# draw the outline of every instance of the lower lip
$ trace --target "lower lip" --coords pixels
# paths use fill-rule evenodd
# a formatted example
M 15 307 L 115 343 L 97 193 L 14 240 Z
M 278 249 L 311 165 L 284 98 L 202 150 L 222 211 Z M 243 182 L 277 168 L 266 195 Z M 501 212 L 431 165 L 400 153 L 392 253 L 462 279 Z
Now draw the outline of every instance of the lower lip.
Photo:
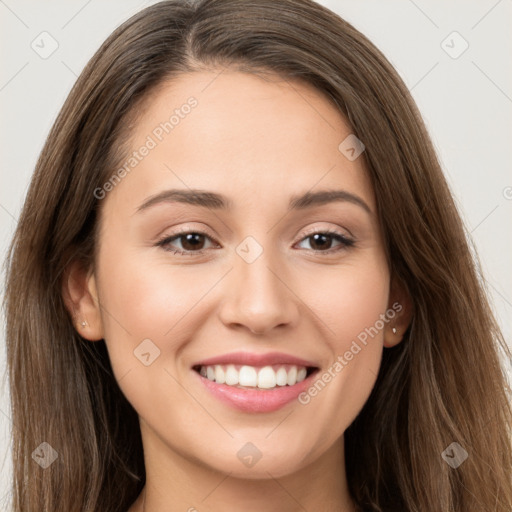
M 192 369 L 199 378 L 208 391 L 212 393 L 216 398 L 241 411 L 251 413 L 262 413 L 275 411 L 283 407 L 294 400 L 304 391 L 310 386 L 312 378 L 316 374 L 318 370 L 316 370 L 304 380 L 292 386 L 278 386 L 272 389 L 266 390 L 262 390 L 257 388 L 251 389 L 245 389 L 223 384 L 219 384 L 204 377 Z

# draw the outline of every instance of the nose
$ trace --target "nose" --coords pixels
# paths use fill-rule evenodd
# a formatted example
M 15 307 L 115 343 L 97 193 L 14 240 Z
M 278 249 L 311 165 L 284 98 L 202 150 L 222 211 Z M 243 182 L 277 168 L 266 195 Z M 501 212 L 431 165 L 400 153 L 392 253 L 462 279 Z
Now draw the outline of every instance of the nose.
M 229 280 L 226 284 L 225 299 L 222 304 L 220 315 L 221 320 L 227 327 L 240 329 L 245 328 L 256 334 L 267 334 L 277 327 L 294 327 L 298 322 L 299 316 L 298 299 L 293 292 L 293 283 L 287 281 L 286 273 L 273 270 L 273 264 L 265 250 L 262 255 L 255 261 L 248 263 L 241 258 L 236 257 L 233 270 L 229 274 Z

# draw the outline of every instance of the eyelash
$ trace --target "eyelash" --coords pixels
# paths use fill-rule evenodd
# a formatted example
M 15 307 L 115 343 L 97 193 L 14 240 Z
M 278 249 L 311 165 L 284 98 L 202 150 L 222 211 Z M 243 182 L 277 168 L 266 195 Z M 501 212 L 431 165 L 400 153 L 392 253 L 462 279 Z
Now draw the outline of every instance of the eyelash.
M 189 230 L 185 230 L 172 235 L 164 237 L 158 241 L 155 245 L 163 248 L 163 250 L 176 254 L 187 256 L 202 255 L 208 249 L 202 249 L 195 251 L 185 251 L 178 249 L 171 249 L 166 246 L 172 242 L 188 234 L 195 234 L 204 236 L 210 239 L 216 243 L 218 243 L 215 239 L 206 233 L 201 231 Z M 320 254 L 332 254 L 351 247 L 355 245 L 355 241 L 336 231 L 332 230 L 318 230 L 316 231 L 309 232 L 298 242 L 301 242 L 317 234 L 329 235 L 341 243 L 337 248 L 332 248 L 324 251 L 312 249 L 308 250 Z

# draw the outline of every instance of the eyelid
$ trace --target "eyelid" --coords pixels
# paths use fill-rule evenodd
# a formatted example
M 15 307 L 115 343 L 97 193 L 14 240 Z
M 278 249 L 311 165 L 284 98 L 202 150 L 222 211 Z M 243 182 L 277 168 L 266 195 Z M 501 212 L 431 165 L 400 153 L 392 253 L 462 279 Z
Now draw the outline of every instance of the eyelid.
M 216 243 L 219 244 L 219 243 L 209 229 L 202 227 L 198 229 L 190 226 L 181 226 L 175 231 L 168 235 L 163 235 L 158 239 L 160 240 L 177 237 L 178 236 L 184 234 L 194 233 L 206 235 L 210 238 Z
M 301 233 L 301 235 L 297 242 L 299 242 L 308 236 L 313 234 L 320 233 L 327 233 L 336 234 L 345 239 L 351 238 L 350 239 L 355 242 L 355 238 L 349 230 L 345 229 L 348 234 L 348 236 L 342 232 L 340 228 L 335 228 L 327 227 L 329 228 L 315 227 L 317 228 L 312 228 Z

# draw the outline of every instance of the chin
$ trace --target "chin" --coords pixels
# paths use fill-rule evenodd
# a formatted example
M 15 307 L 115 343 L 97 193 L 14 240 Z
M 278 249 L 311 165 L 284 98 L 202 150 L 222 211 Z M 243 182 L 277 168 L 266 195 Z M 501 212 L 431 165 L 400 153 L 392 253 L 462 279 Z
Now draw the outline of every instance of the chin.
M 230 453 L 234 453 L 231 448 L 227 448 L 219 457 L 205 461 L 211 468 L 222 473 L 226 473 L 235 478 L 259 480 L 267 479 L 271 477 L 283 477 L 293 473 L 299 470 L 307 465 L 307 455 L 303 447 L 299 452 L 293 453 L 288 446 L 281 444 L 274 446 L 270 443 L 259 442 L 252 443 L 248 441 L 237 447 L 233 457 Z

